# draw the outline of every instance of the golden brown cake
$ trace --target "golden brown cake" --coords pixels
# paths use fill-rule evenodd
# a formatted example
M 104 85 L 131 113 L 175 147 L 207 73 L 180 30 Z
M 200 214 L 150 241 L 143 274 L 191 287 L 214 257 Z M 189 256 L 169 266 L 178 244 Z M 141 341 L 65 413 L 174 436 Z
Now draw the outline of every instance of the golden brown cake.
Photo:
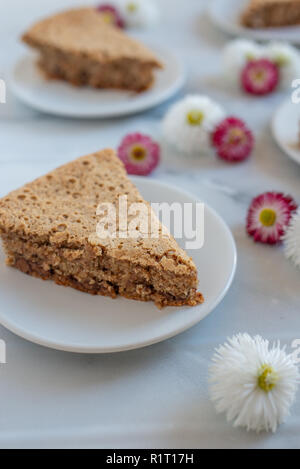
M 88 85 L 97 88 L 113 88 L 126 90 L 141 91 L 148 89 L 152 84 L 154 79 L 154 70 L 162 68 L 162 64 L 148 48 L 128 36 L 119 29 L 105 23 L 95 8 L 81 8 L 61 13 L 39 22 L 23 35 L 23 41 L 33 48 L 38 50 L 40 54 L 39 66 L 50 77 L 64 80 L 78 86 Z
M 242 24 L 247 27 L 257 29 L 271 27 L 277 27 L 300 24 L 300 0 L 251 0 L 247 8 L 242 15 Z
M 131 299 L 145 301 L 154 301 L 158 307 L 187 305 L 193 306 L 203 302 L 203 297 L 197 290 L 198 283 L 196 266 L 159 222 L 148 203 L 144 201 L 137 189 L 128 178 L 123 164 L 112 150 L 108 149 L 86 156 L 67 164 L 11 193 L 0 200 L 0 233 L 7 256 L 7 264 L 16 268 L 27 274 L 47 280 L 52 279 L 58 284 L 72 287 L 91 294 L 109 296 L 114 298 L 118 295 Z M 119 214 L 120 196 L 128 197 L 128 212 L 133 203 L 143 203 L 147 208 L 147 216 L 155 221 L 158 228 L 159 236 L 153 237 L 155 230 L 151 229 L 145 234 L 138 225 L 135 229 L 135 235 L 124 237 L 120 235 L 124 228 L 120 229 L 117 223 L 116 236 L 100 237 L 97 228 L 102 219 L 99 213 L 99 204 L 111 203 Z M 133 222 L 129 215 L 128 220 Z

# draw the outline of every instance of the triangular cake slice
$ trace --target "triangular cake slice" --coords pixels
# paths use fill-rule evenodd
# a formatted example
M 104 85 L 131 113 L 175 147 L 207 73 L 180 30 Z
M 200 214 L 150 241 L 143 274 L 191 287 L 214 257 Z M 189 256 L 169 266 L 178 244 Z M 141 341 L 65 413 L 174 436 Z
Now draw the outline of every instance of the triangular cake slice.
M 179 246 L 159 222 L 148 203 L 144 201 L 134 184 L 128 179 L 124 166 L 113 150 L 108 149 L 83 157 L 63 166 L 11 193 L 0 200 L 0 231 L 7 258 L 7 264 L 16 268 L 27 274 L 47 280 L 51 279 L 60 285 L 69 286 L 88 293 L 109 296 L 113 298 L 120 295 L 130 299 L 155 302 L 158 307 L 186 305 L 193 306 L 203 302 L 203 297 L 197 290 L 198 283 L 197 270 L 192 260 Z M 138 226 L 139 235 L 130 236 L 131 229 L 121 236 L 122 230 L 118 222 L 112 236 L 102 236 L 103 231 L 99 230 L 99 223 L 103 221 L 103 203 L 108 207 L 115 207 L 116 213 L 120 213 L 120 198 L 127 196 L 128 215 L 132 204 L 144 204 L 148 209 L 147 215 L 156 222 L 160 236 L 152 237 L 153 227 L 142 237 L 143 229 Z M 130 217 L 126 227 L 134 222 L 134 217 Z
M 23 41 L 33 48 L 38 50 L 40 54 L 39 66 L 50 77 L 64 80 L 78 86 L 88 85 L 97 88 L 114 88 L 126 90 L 141 91 L 147 89 L 152 85 L 154 78 L 154 70 L 163 66 L 149 49 L 137 41 L 131 38 L 118 28 L 105 23 L 96 9 L 90 8 L 82 8 L 63 12 L 39 22 L 23 35 Z
M 271 27 L 277 27 L 300 24 L 300 0 L 251 0 L 242 16 L 242 24 L 247 27 L 257 29 Z

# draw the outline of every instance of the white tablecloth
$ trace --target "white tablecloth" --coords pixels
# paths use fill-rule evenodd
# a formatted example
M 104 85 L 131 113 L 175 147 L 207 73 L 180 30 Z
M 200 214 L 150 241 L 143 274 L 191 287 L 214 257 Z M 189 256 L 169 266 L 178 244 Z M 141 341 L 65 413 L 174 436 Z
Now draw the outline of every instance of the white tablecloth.
M 239 259 L 237 275 L 233 286 L 223 302 L 208 318 L 189 331 L 171 340 L 152 347 L 127 353 L 99 356 L 80 356 L 48 350 L 24 341 L 0 327 L 0 338 L 7 343 L 7 365 L 0 365 L 0 447 L 57 446 L 65 447 L 214 448 L 300 448 L 300 395 L 286 424 L 274 435 L 264 434 L 258 435 L 230 427 L 223 416 L 217 416 L 208 398 L 207 376 L 210 359 L 216 346 L 234 333 L 247 331 L 274 340 L 280 339 L 291 350 L 292 341 L 300 337 L 299 274 L 285 259 L 280 249 L 255 245 L 245 234 L 245 213 L 252 197 L 269 189 L 288 191 L 300 202 L 300 167 L 288 159 L 275 145 L 270 134 L 270 119 L 276 107 L 285 98 L 281 93 L 262 99 L 249 98 L 227 87 L 220 76 L 220 52 L 227 38 L 212 25 L 204 10 L 206 0 L 159 0 L 163 13 L 163 21 L 157 28 L 138 34 L 145 39 L 151 38 L 176 51 L 188 68 L 188 81 L 183 93 L 206 93 L 222 102 L 230 112 L 243 117 L 256 132 L 257 144 L 255 153 L 248 163 L 232 167 L 210 158 L 174 160 L 171 154 L 164 154 L 163 163 L 154 177 L 187 189 L 203 199 L 217 210 L 229 224 L 237 242 Z M 0 196 L 58 165 L 76 157 L 109 145 L 115 146 L 127 132 L 140 130 L 159 138 L 159 123 L 168 105 L 164 105 L 142 115 L 103 122 L 66 120 L 39 114 L 17 102 L 8 90 L 7 105 L 0 104 Z M 83 0 L 45 0 L 2 0 L 0 6 L 0 78 L 8 79 L 9 69 L 23 49 L 17 42 L 18 36 L 33 20 L 63 7 L 88 3 Z

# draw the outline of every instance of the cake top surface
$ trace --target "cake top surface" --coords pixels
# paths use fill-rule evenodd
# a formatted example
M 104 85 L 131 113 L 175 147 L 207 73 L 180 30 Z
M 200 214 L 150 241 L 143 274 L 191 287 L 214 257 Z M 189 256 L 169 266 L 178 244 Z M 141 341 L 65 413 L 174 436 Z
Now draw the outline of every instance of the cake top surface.
M 23 36 L 23 41 L 34 47 L 50 46 L 66 52 L 70 52 L 80 54 L 85 54 L 97 60 L 105 61 L 121 59 L 122 58 L 138 60 L 147 63 L 152 63 L 154 66 L 161 67 L 160 63 L 153 53 L 146 46 L 131 38 L 119 29 L 105 23 L 96 9 L 90 8 L 80 8 L 66 11 L 45 19 L 32 26 Z
M 145 266 L 157 266 L 183 274 L 188 270 L 196 271 L 194 263 L 158 221 L 149 204 L 144 200 L 135 186 L 128 178 L 124 166 L 113 150 L 108 149 L 82 157 L 59 168 L 0 199 L 0 230 L 10 236 L 32 241 L 40 244 L 49 244 L 64 248 L 81 249 L 87 246 L 92 246 L 96 252 L 105 250 L 116 259 L 129 260 Z M 102 237 L 97 230 L 100 221 L 102 227 L 108 228 L 102 220 L 107 220 L 107 213 L 102 204 L 109 204 L 115 208 L 118 219 L 114 229 L 117 236 Z M 124 226 L 120 229 L 119 219 L 120 196 L 127 196 L 127 208 L 128 222 L 125 229 L 129 228 L 125 237 L 119 238 Z M 144 237 L 146 225 L 140 222 L 141 218 L 129 210 L 134 203 L 142 204 L 147 207 L 148 231 Z M 152 216 L 156 223 L 154 232 L 158 228 L 160 236 L 152 237 Z M 127 235 L 134 231 L 134 237 Z

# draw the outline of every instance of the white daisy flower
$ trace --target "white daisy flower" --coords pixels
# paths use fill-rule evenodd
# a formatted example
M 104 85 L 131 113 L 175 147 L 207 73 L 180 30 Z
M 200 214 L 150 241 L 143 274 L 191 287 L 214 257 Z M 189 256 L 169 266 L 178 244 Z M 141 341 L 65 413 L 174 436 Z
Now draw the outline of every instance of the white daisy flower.
M 294 79 L 299 78 L 300 74 L 300 54 L 298 50 L 290 44 L 279 42 L 274 42 L 265 47 L 265 57 L 276 63 L 280 67 L 281 77 L 281 83 L 283 86 L 290 87 Z
M 165 140 L 182 152 L 195 154 L 204 153 L 211 149 L 211 134 L 214 129 L 225 117 L 225 111 L 216 103 L 206 96 L 196 95 L 190 95 L 176 103 L 169 109 L 163 121 L 163 133 Z
M 223 65 L 225 77 L 232 82 L 239 82 L 241 75 L 243 69 L 250 60 L 257 60 L 262 58 L 264 50 L 262 46 L 252 41 L 243 39 L 238 39 L 230 42 L 226 45 L 223 51 Z
M 300 207 L 297 212 L 293 217 L 289 226 L 283 238 L 286 257 L 292 261 L 296 267 L 300 268 Z
M 154 0 L 116 0 L 121 14 L 125 22 L 128 27 L 135 27 L 139 28 L 148 27 L 158 23 L 160 15 L 158 7 Z
M 218 412 L 226 412 L 228 421 L 233 421 L 235 427 L 244 427 L 248 430 L 265 431 L 276 431 L 278 425 L 282 423 L 288 415 L 298 387 L 300 375 L 293 356 L 286 353 L 285 348 L 281 349 L 279 343 L 271 345 L 259 336 L 253 338 L 246 334 L 240 334 L 235 336 L 222 346 L 216 350 L 210 372 L 211 388 L 211 398 L 214 403 Z

